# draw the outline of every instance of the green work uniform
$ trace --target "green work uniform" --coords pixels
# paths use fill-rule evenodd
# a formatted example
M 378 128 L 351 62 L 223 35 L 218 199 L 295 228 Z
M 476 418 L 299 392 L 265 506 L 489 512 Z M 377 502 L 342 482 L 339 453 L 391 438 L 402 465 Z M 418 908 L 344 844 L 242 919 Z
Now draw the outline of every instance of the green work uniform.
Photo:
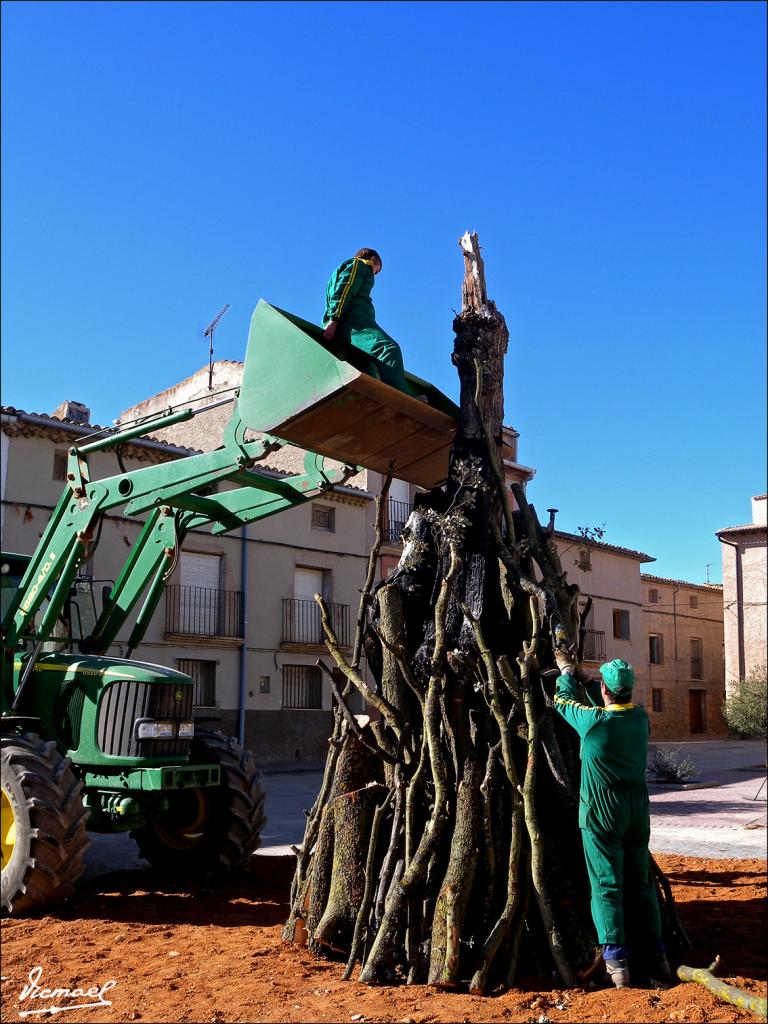
M 369 262 L 357 257 L 346 260 L 333 274 L 326 285 L 326 299 L 323 326 L 333 319 L 338 322 L 336 338 L 363 351 L 375 360 L 381 380 L 403 392 L 410 393 L 405 377 L 402 354 L 399 345 L 376 323 L 374 307 L 371 298 L 371 291 L 375 282 L 375 274 Z
M 632 704 L 610 704 L 606 708 L 586 705 L 577 700 L 577 684 L 570 673 L 564 673 L 556 680 L 555 707 L 581 737 L 581 777 L 579 819 L 591 888 L 591 910 L 599 941 L 603 945 L 623 946 L 626 942 L 624 911 L 628 908 L 632 930 L 654 940 L 661 940 L 660 915 L 648 844 L 650 833 L 649 800 L 645 779 L 649 730 L 649 719 L 643 707 Z

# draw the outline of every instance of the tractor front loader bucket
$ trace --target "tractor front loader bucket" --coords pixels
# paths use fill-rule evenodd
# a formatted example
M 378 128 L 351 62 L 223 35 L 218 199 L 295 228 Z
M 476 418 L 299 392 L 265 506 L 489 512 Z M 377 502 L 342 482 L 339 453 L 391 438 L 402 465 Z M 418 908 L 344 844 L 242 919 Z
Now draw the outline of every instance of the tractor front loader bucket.
M 389 463 L 394 462 L 394 477 L 428 488 L 442 484 L 447 477 L 449 453 L 456 429 L 457 407 L 439 390 L 412 375 L 405 374 L 415 393 L 426 395 L 428 404 L 393 388 L 365 371 L 373 368 L 365 354 L 350 348 L 343 351 L 324 340 L 321 328 L 260 300 L 252 317 L 239 402 L 239 416 L 248 429 L 266 432 L 309 450 L 344 463 L 386 473 Z

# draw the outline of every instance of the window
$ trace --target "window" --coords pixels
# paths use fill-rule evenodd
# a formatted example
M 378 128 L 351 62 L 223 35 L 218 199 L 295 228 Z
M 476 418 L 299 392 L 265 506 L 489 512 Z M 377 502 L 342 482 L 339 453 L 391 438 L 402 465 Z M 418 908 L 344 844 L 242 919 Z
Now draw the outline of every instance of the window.
M 591 549 L 587 546 L 579 547 L 579 556 L 575 561 L 575 565 L 584 572 L 591 571 L 592 568 L 591 563 Z
M 81 563 L 78 569 L 78 576 L 84 578 L 93 579 L 94 574 L 93 567 L 93 553 L 86 560 Z
M 659 603 L 659 593 L 658 589 L 653 588 L 648 590 L 648 600 L 650 604 L 655 604 Z
M 221 560 L 220 555 L 182 552 L 180 560 L 180 585 L 179 601 L 180 625 L 179 632 L 211 636 L 216 635 L 220 632 L 221 593 L 220 589 L 221 569 Z
M 620 609 L 613 609 L 613 638 L 623 640 L 630 640 L 630 615 L 628 610 Z
M 294 572 L 294 598 L 283 602 L 283 642 L 317 645 L 321 645 L 324 640 L 324 632 L 322 627 L 320 609 L 314 599 L 315 593 L 327 598 L 328 584 L 328 575 L 324 570 L 296 566 Z
M 294 572 L 294 599 L 314 603 L 314 594 L 318 593 L 327 598 L 328 582 L 325 571 L 320 569 L 296 566 Z
M 322 709 L 322 674 L 320 669 L 314 666 L 285 665 L 283 671 L 282 708 L 287 709 Z
M 54 453 L 52 479 L 58 481 L 66 481 L 68 454 L 66 450 L 55 450 Z
M 311 525 L 312 529 L 325 532 L 335 532 L 335 508 L 313 504 L 311 510 Z
M 270 676 L 266 675 L 259 676 L 259 694 L 269 694 L 271 690 Z
M 649 662 L 653 665 L 659 665 L 663 664 L 663 636 L 660 634 L 649 634 Z
M 652 710 L 655 712 L 663 712 L 663 690 L 659 688 L 652 688 Z
M 698 608 L 698 595 L 690 595 L 689 600 L 689 606 L 692 608 Z
M 212 660 L 192 659 L 177 659 L 177 666 L 178 670 L 190 676 L 194 683 L 194 692 L 193 705 L 201 707 L 212 707 L 216 706 L 215 682 L 216 678 L 216 662 Z
M 703 679 L 703 641 L 699 638 L 690 638 L 690 678 L 698 680 Z

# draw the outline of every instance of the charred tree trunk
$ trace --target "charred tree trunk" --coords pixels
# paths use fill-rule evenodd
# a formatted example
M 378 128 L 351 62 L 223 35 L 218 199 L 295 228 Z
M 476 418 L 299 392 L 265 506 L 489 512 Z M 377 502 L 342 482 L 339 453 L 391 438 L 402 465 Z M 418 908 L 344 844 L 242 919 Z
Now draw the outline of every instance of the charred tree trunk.
M 461 312 L 454 320 L 454 361 L 461 383 L 460 417 L 446 485 L 420 497 L 404 531 L 404 550 L 395 574 L 373 588 L 374 569 L 380 541 L 382 498 L 378 508 L 377 537 L 364 590 L 352 662 L 346 662 L 319 596 L 328 649 L 346 682 L 344 693 L 333 683 L 338 705 L 324 784 L 310 815 L 297 864 L 285 937 L 347 960 L 346 977 L 360 964 L 360 981 L 376 984 L 404 981 L 485 993 L 524 974 L 554 977 L 572 986 L 591 969 L 597 952 L 578 822 L 578 737 L 552 710 L 554 648 L 578 652 L 581 635 L 577 588 L 566 581 L 554 542 L 554 517 L 543 527 L 520 486 L 505 483 L 502 453 L 503 363 L 509 337 L 504 318 L 488 298 L 477 235 L 460 239 L 465 265 Z M 378 718 L 363 727 L 345 705 L 355 687 Z M 368 684 L 358 670 L 363 647 L 376 682 Z M 662 886 L 662 907 L 670 902 Z

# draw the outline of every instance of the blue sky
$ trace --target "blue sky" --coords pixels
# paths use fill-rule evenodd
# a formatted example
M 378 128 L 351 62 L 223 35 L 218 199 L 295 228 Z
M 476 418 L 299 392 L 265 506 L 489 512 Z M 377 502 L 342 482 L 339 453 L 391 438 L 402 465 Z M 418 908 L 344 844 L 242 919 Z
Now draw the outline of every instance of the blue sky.
M 557 505 L 561 529 L 606 523 L 606 540 L 656 555 L 650 572 L 697 581 L 721 579 L 716 529 L 750 520 L 749 496 L 765 492 L 765 7 L 758 3 L 103 3 L 23 2 L 2 4 L 2 400 L 29 411 L 50 412 L 65 398 L 84 401 L 98 423 L 198 370 L 208 359 L 201 331 L 225 301 L 232 304 L 216 335 L 216 357 L 242 359 L 251 312 L 260 296 L 315 321 L 321 318 L 324 284 L 335 265 L 363 244 L 379 248 L 385 263 L 374 293 L 379 322 L 402 343 L 408 368 L 455 396 L 451 321 L 460 300 L 462 261 L 456 241 L 466 228 L 479 231 L 491 293 L 511 329 L 505 381 L 506 421 L 520 430 L 520 460 L 538 469 L 529 494 L 540 510 Z

